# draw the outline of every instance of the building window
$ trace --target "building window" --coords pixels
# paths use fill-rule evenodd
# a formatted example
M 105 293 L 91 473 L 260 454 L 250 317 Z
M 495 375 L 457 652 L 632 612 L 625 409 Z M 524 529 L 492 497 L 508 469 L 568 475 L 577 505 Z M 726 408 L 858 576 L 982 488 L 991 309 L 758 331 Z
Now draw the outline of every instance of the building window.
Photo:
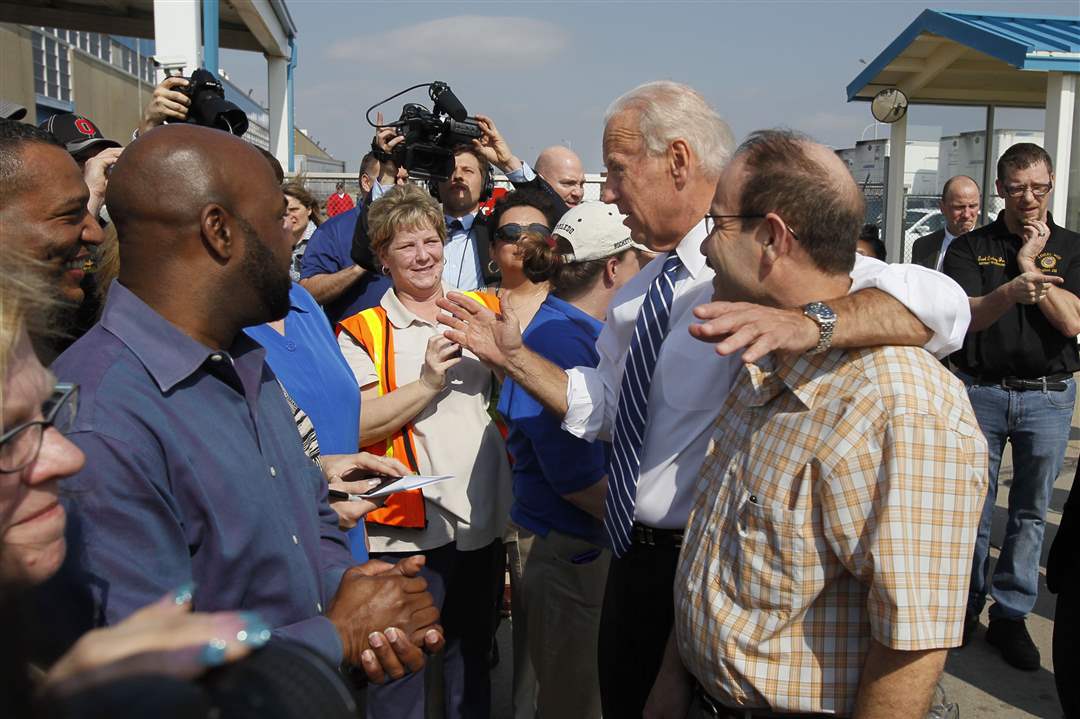
M 47 34 L 34 34 L 33 47 L 35 92 L 46 97 L 70 103 L 72 98 L 69 51 L 67 44 L 56 40 L 56 30 Z

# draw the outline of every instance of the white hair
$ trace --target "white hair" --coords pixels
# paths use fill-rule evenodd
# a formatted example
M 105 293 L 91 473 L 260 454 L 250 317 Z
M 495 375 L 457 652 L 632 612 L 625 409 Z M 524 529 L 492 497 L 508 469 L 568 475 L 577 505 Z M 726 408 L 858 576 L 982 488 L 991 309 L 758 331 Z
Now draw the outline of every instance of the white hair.
M 654 81 L 640 85 L 624 94 L 611 103 L 605 115 L 605 125 L 616 115 L 626 111 L 637 111 L 639 120 L 639 127 L 647 152 L 652 155 L 663 154 L 674 140 L 681 138 L 686 141 L 697 158 L 703 171 L 710 176 L 719 176 L 734 150 L 734 137 L 727 123 L 708 104 L 702 95 L 687 85 L 670 81 Z

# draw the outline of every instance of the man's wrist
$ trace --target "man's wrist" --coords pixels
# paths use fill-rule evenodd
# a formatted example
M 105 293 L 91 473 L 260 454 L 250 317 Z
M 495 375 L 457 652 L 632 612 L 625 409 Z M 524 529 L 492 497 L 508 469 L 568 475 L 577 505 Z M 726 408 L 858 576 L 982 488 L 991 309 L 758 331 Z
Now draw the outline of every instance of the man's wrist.
M 524 163 L 516 156 L 512 155 L 504 162 L 497 167 L 505 174 L 509 174 L 520 170 Z

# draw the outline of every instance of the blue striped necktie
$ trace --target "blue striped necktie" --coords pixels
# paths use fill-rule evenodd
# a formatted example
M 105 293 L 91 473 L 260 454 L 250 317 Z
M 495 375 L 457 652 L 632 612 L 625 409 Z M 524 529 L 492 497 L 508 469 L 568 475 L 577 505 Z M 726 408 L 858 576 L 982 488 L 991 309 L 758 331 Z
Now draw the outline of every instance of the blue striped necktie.
M 648 416 L 648 393 L 661 346 L 667 333 L 676 277 L 682 263 L 673 251 L 666 259 L 660 272 L 651 283 L 638 314 L 624 369 L 613 436 L 611 457 L 609 466 L 604 525 L 609 542 L 616 557 L 621 556 L 629 549 L 642 450 Z

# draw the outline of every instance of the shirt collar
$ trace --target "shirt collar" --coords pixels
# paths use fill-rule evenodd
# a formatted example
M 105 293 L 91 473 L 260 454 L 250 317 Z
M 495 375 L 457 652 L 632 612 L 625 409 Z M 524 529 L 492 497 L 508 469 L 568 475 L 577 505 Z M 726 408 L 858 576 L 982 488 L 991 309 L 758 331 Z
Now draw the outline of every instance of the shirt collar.
M 760 407 L 772 401 L 785 389 L 793 393 L 808 410 L 813 407 L 818 393 L 827 377 L 845 357 L 844 350 L 834 349 L 817 355 L 781 355 L 771 354 L 746 367 L 750 382 L 750 395 L 747 399 L 747 404 L 754 407 Z
M 557 297 L 552 294 L 548 294 L 543 303 L 547 305 L 554 311 L 561 313 L 569 320 L 584 327 L 594 334 L 598 334 L 603 325 L 601 321 L 570 303 Z
M 944 230 L 943 244 L 947 245 L 952 242 L 952 241 L 956 236 L 951 233 L 946 227 Z
M 299 283 L 293 282 L 290 288 L 290 313 L 295 312 L 308 314 L 307 308 L 303 307 L 301 301 L 298 299 L 303 291 Z
M 167 392 L 199 370 L 214 355 L 224 354 L 197 342 L 163 317 L 117 280 L 111 286 L 101 320 L 102 327 L 123 342 L 146 368 L 162 392 Z M 258 343 L 240 332 L 227 353 L 232 357 L 234 367 L 247 393 L 257 388 L 266 352 Z
M 456 220 L 462 224 L 463 230 L 466 233 L 470 232 L 476 218 L 477 212 L 473 212 L 462 217 L 456 218 L 450 215 L 445 215 L 445 221 L 448 228 L 451 223 Z
M 702 253 L 701 246 L 707 235 L 704 217 L 681 239 L 675 251 L 692 278 L 696 279 L 706 265 L 706 256 Z
M 404 305 L 398 297 L 395 291 L 392 287 L 390 291 L 385 292 L 380 301 L 380 305 L 386 310 L 388 320 L 396 329 L 403 329 L 415 323 L 428 326 L 432 326 L 430 322 L 418 316 Z M 455 290 L 444 288 L 443 295 L 445 296 L 446 292 Z

